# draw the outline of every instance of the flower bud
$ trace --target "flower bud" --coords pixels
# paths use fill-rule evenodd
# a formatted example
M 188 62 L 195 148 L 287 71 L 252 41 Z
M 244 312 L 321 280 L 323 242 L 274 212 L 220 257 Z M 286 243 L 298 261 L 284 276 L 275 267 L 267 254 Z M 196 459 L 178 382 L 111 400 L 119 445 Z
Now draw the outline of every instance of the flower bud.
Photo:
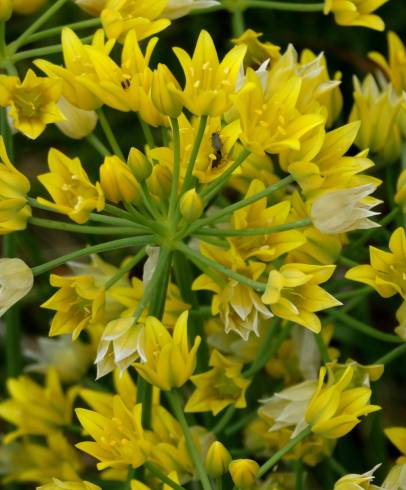
M 26 15 L 30 15 L 34 13 L 41 8 L 44 4 L 46 0 L 12 0 L 12 3 L 13 11 L 19 14 Z
M 28 294 L 33 285 L 33 275 L 30 267 L 28 267 L 22 259 L 14 258 L 2 258 L 0 261 L 0 317 L 10 308 L 22 298 Z
M 97 16 L 101 14 L 102 10 L 104 9 L 107 2 L 107 0 L 74 0 L 77 5 L 83 10 L 91 15 Z
M 0 22 L 8 21 L 10 18 L 12 14 L 12 4 L 11 0 L 0 0 Z
M 213 442 L 208 451 L 205 461 L 205 466 L 207 471 L 210 476 L 214 478 L 218 478 L 227 473 L 230 464 L 232 460 L 230 453 L 222 443 L 218 441 Z
M 145 154 L 136 148 L 132 147 L 129 153 L 127 161 L 128 165 L 138 182 L 142 182 L 150 176 L 152 171 L 152 164 L 145 155 Z
M 155 71 L 154 70 L 151 88 L 151 99 L 157 110 L 163 114 L 175 119 L 181 114 L 183 107 L 180 95 L 180 87 L 177 81 L 166 65 L 160 63 Z
M 203 211 L 203 202 L 201 198 L 194 188 L 192 188 L 183 195 L 180 200 L 180 210 L 183 217 L 189 223 L 194 221 L 198 219 L 201 215 Z
M 97 123 L 97 116 L 95 111 L 86 111 L 76 107 L 63 97 L 57 102 L 57 105 L 67 120 L 57 122 L 56 125 L 64 134 L 73 139 L 82 139 L 92 133 Z
M 148 186 L 151 193 L 155 196 L 160 198 L 169 195 L 171 187 L 172 174 L 168 167 L 162 164 L 158 164 L 153 167 L 152 173 L 148 179 Z
M 137 201 L 140 194 L 139 189 L 139 185 L 137 181 L 126 164 L 116 156 L 112 156 L 107 156 L 100 168 L 100 184 L 107 199 L 115 203 L 122 201 L 125 202 L 130 202 Z
M 231 462 L 229 466 L 229 471 L 235 486 L 243 490 L 250 489 L 255 485 L 256 479 L 256 475 L 259 469 L 259 465 L 255 461 L 248 459 L 239 459 Z

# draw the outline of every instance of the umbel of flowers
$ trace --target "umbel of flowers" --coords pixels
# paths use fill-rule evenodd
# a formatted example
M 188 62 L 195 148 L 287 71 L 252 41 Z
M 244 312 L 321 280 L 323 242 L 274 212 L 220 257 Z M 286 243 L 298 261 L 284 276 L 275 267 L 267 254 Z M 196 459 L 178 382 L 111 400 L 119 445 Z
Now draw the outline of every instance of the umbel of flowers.
M 396 189 L 384 180 L 390 197 L 383 207 L 379 168 L 393 170 L 405 154 L 406 50 L 394 32 L 388 34 L 389 55 L 369 54 L 381 71 L 355 80 L 352 112 L 344 115 L 339 73 L 330 74 L 325 55 L 262 41 L 260 33 L 244 28 L 244 10 L 253 9 L 332 13 L 337 24 L 384 30 L 384 22 L 374 11 L 388 0 L 326 0 L 323 4 L 214 0 L 77 0 L 70 6 L 92 17 L 43 30 L 42 26 L 72 0 L 7 0 L 0 2 L 0 233 L 5 236 L 0 274 L 0 311 L 5 323 L 5 395 L 0 401 L 0 416 L 8 425 L 0 445 L 1 481 L 45 490 L 166 489 L 368 489 L 397 490 L 406 488 L 405 428 L 396 422 L 384 432 L 402 454 L 380 478 L 381 487 L 372 482 L 380 462 L 371 471 L 348 472 L 334 458 L 337 440 L 349 436 L 370 414 L 375 428 L 381 430 L 376 413 L 385 408 L 376 386 L 385 379 L 384 366 L 406 353 L 406 239 L 401 215 L 405 209 L 405 170 L 399 173 Z M 158 34 L 169 35 L 178 18 L 223 10 L 231 14 L 234 36 L 226 53 L 221 52 L 207 29 L 199 31 L 192 51 L 174 46 L 172 63 L 161 53 L 169 50 Z M 373 293 L 383 298 L 400 297 L 393 334 L 353 316 L 366 296 Z M 20 137 L 41 141 L 55 124 L 65 144 L 50 144 L 40 169 L 27 173 L 17 145 Z M 39 251 L 37 229 L 82 237 L 82 245 L 64 254 L 52 246 L 47 262 Z M 361 335 L 397 345 L 382 355 L 357 358 L 354 338 L 340 331 L 350 326 Z M 33 340 L 18 312 L 25 306 L 36 308 L 45 336 Z M 13 40 L 7 31 L 16 16 L 38 12 L 37 18 Z M 338 475 L 328 483 L 318 482 L 317 464 L 327 466 L 328 459 Z M 125 139 L 116 128 L 121 119 L 139 136 Z M 30 44 L 60 36 L 60 44 L 30 48 Z M 381 246 L 370 246 L 370 265 L 362 247 L 372 236 Z M 385 229 L 396 221 L 398 226 L 391 234 Z M 374 217 L 384 210 L 380 223 Z

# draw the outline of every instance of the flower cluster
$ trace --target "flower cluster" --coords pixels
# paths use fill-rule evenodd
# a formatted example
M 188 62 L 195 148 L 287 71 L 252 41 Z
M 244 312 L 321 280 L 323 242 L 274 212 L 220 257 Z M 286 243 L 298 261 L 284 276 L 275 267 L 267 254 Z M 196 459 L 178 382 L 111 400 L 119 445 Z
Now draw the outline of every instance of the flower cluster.
M 380 386 L 389 381 L 385 366 L 406 353 L 406 48 L 396 33 L 388 32 L 388 58 L 374 51 L 367 56 L 376 67 L 361 80 L 353 76 L 353 101 L 346 101 L 340 83 L 352 78 L 331 70 L 327 55 L 263 40 L 260 32 L 244 28 L 244 11 L 254 9 L 332 13 L 338 26 L 360 26 L 382 31 L 386 26 L 375 11 L 389 0 L 326 0 L 321 4 L 244 0 L 73 0 L 56 0 L 0 0 L 0 234 L 4 236 L 0 275 L 0 346 L 5 345 L 4 388 L 0 402 L 0 417 L 5 423 L 0 444 L 0 481 L 43 490 L 162 490 L 175 489 L 304 490 L 406 489 L 406 429 L 389 410 L 383 428 L 378 413 L 391 403 Z M 193 49 L 178 46 L 168 49 L 168 38 L 188 15 L 206 16 L 220 10 L 232 16 L 233 38 L 224 53 L 207 28 L 199 31 Z M 380 449 L 356 461 L 351 452 L 368 430 Z M 63 9 L 88 18 L 42 30 L 41 26 Z M 38 11 L 38 17 L 13 40 L 16 15 L 32 15 Z M 384 460 L 383 432 L 401 454 L 395 461 Z M 25 49 L 28 45 L 59 37 L 61 43 Z M 32 165 L 21 148 L 29 141 L 33 156 Z M 361 465 L 371 460 L 376 466 L 368 472 Z M 370 240 L 370 264 L 364 245 Z M 377 305 L 364 300 L 373 294 Z M 381 303 L 379 297 L 400 303 Z M 336 445 L 344 437 L 347 446 Z

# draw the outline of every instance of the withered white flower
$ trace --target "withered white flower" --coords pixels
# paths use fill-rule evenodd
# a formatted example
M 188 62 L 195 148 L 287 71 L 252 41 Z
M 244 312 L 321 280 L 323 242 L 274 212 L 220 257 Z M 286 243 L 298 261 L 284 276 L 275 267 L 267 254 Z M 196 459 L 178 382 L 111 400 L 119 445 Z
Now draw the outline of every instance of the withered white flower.
M 33 285 L 34 278 L 30 267 L 22 260 L 18 258 L 2 258 L 0 261 L 0 318 L 10 308 L 21 299 L 29 293 Z
M 95 111 L 86 111 L 72 105 L 68 100 L 63 97 L 61 97 L 57 104 L 58 107 L 66 118 L 64 121 L 56 122 L 56 126 L 67 136 L 73 139 L 82 139 L 92 133 L 96 126 L 97 122 L 97 116 Z
M 324 194 L 317 198 L 314 202 L 311 209 L 311 218 L 315 227 L 323 233 L 330 234 L 338 234 L 348 232 L 352 230 L 379 227 L 379 225 L 368 218 L 381 213 L 371 211 L 371 208 L 382 202 L 376 198 L 367 197 L 375 191 L 376 186 L 371 183 L 350 188 L 335 190 Z
M 171 19 L 175 19 L 179 18 L 188 14 L 192 11 L 196 9 L 202 9 L 211 7 L 219 5 L 219 2 L 215 0 L 169 0 L 163 12 L 162 13 L 162 17 Z

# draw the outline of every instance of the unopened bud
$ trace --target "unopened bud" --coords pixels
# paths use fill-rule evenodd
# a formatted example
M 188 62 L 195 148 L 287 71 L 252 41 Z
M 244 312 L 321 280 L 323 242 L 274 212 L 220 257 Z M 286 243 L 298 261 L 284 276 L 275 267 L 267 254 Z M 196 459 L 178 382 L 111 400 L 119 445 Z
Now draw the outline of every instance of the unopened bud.
M 218 441 L 213 442 L 208 451 L 205 461 L 205 466 L 207 471 L 210 476 L 214 478 L 218 478 L 227 473 L 230 464 L 232 460 L 230 453 L 222 443 Z
M 130 151 L 127 162 L 128 165 L 138 182 L 142 182 L 150 176 L 152 171 L 152 164 L 145 155 L 145 154 L 136 148 L 132 147 Z
M 176 118 L 181 114 L 183 107 L 180 92 L 180 87 L 177 81 L 166 65 L 160 63 L 155 71 L 154 70 L 151 88 L 151 99 L 156 108 L 159 112 L 172 118 Z
M 256 475 L 259 469 L 259 465 L 255 461 L 248 459 L 239 459 L 231 462 L 229 466 L 229 471 L 235 486 L 244 490 L 250 490 L 255 484 L 257 479 Z
M 125 202 L 132 202 L 137 201 L 140 194 L 139 189 L 139 185 L 129 168 L 125 163 L 116 156 L 107 156 L 100 168 L 100 183 L 105 195 L 107 199 L 115 203 L 122 201 Z
M 168 167 L 162 164 L 158 164 L 153 167 L 152 172 L 148 180 L 148 186 L 151 193 L 155 196 L 161 198 L 168 196 L 171 188 L 172 174 Z
M 180 210 L 182 215 L 185 220 L 190 223 L 198 219 L 201 215 L 203 211 L 203 202 L 201 198 L 194 188 L 192 188 L 183 195 L 180 200 Z
M 44 4 L 46 0 L 12 0 L 12 3 L 13 11 L 19 14 L 26 15 L 30 15 L 34 13 L 41 8 Z
M 12 14 L 12 4 L 11 0 L 0 0 L 0 22 L 4 22 L 9 20 Z
M 108 0 L 75 0 L 75 3 L 82 9 L 91 15 L 97 16 L 101 14 L 101 11 L 105 8 L 107 1 Z

